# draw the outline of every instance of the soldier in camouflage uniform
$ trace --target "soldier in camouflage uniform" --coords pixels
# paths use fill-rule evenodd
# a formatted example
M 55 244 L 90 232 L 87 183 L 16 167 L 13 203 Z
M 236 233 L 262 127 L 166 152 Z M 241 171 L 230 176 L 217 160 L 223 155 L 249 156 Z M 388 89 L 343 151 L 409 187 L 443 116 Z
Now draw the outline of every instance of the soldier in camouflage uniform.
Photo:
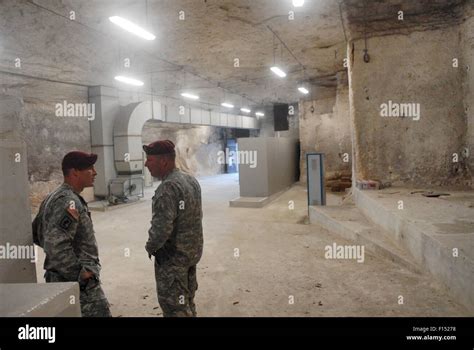
M 203 245 L 202 222 L 201 191 L 198 181 L 190 175 L 183 172 L 176 168 L 174 144 L 168 140 L 155 142 L 143 148 L 147 155 L 147 160 L 145 164 L 153 176 L 163 181 L 156 190 L 152 202 L 152 219 L 149 231 L 149 238 L 145 247 L 150 257 L 155 255 L 155 272 L 158 300 L 163 312 L 163 317 L 185 317 L 196 316 L 196 308 L 194 302 L 195 293 L 198 287 L 196 272 L 196 266 L 201 257 Z
M 109 305 L 100 283 L 100 265 L 98 255 L 98 248 L 90 215 L 86 202 L 79 194 L 84 188 L 92 185 L 97 174 L 93 166 L 97 159 L 97 155 L 74 151 L 67 154 L 63 159 L 62 166 L 64 177 L 64 183 L 47 197 L 42 203 L 39 211 L 33 222 L 33 234 L 35 243 L 42 247 L 46 256 L 44 264 L 46 282 L 79 282 L 80 288 L 80 300 L 82 316 L 87 317 L 111 317 Z

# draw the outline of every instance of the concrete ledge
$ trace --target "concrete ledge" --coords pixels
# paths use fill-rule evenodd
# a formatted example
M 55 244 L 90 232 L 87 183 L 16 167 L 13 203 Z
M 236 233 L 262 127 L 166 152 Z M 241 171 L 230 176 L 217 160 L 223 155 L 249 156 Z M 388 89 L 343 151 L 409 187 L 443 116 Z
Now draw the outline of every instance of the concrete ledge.
M 266 197 L 239 197 L 228 202 L 230 207 L 253 208 L 262 208 L 268 204 L 276 199 L 286 191 L 287 189 L 284 190 L 276 193 L 270 196 Z
M 468 224 L 473 220 L 474 211 L 470 208 L 443 199 L 414 196 L 408 190 L 393 188 L 389 190 L 377 191 L 363 191 L 353 188 L 354 198 L 357 206 L 365 216 L 385 230 L 397 243 L 411 254 L 417 263 L 445 285 L 452 296 L 459 302 L 466 306 L 470 312 L 474 313 L 474 232 L 470 232 Z M 465 222 L 468 227 L 465 231 L 460 231 L 457 222 Z M 404 204 L 404 210 L 398 210 L 397 204 L 400 199 Z M 458 257 L 453 256 L 453 248 L 458 249 Z
M 354 242 L 365 247 L 369 251 L 385 258 L 415 273 L 421 273 L 421 269 L 405 251 L 392 242 L 382 233 L 380 228 L 366 220 L 362 213 L 353 205 L 349 206 L 309 206 L 309 215 L 310 223 L 320 226 L 329 231 L 337 234 L 346 239 Z
M 79 284 L 74 282 L 66 282 L 62 283 L 43 283 L 39 284 L 31 283 L 0 284 L 0 317 L 81 317 L 79 290 Z

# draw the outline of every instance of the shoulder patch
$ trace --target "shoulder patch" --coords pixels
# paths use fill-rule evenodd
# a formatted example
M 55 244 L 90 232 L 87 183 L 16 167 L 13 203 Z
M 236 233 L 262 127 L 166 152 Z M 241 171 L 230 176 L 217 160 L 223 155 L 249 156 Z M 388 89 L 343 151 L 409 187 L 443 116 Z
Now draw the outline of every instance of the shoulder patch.
M 73 219 L 67 214 L 66 214 L 60 219 L 59 223 L 59 227 L 64 230 L 68 230 L 71 226 L 73 223 Z
M 74 209 L 70 207 L 69 208 L 68 206 L 67 211 L 76 221 L 79 220 L 79 214 L 78 210 L 74 208 Z
M 65 212 L 61 217 L 58 224 L 60 228 L 64 230 L 68 230 L 74 223 L 78 221 L 79 217 L 79 213 L 77 209 L 67 208 Z

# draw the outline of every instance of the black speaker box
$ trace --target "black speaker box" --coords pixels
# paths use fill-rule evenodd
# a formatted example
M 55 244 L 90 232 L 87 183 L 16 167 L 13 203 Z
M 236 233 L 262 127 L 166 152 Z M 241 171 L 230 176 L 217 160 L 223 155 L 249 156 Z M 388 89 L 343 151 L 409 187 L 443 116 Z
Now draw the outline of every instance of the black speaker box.
M 284 131 L 289 129 L 288 115 L 288 111 L 289 105 L 287 104 L 277 104 L 279 105 L 274 105 L 274 130 L 277 131 Z

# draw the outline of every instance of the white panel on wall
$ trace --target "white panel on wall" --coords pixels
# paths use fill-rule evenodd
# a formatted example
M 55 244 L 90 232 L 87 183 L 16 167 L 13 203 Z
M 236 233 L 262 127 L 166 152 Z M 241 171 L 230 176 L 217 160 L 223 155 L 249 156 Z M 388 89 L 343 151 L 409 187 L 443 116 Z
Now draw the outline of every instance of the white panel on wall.
M 236 123 L 235 127 L 240 128 L 242 128 L 242 116 L 238 115 L 240 116 L 236 116 Z
M 177 105 L 171 105 L 167 107 L 169 108 L 168 109 L 166 117 L 166 121 L 169 122 L 175 123 L 179 123 L 180 121 L 179 109 Z
M 184 105 L 177 105 L 171 104 L 166 106 L 166 110 L 163 106 L 162 111 L 165 116 L 164 121 L 172 123 L 179 123 L 201 125 L 209 125 L 222 127 L 250 129 L 254 128 L 258 128 L 258 122 L 256 118 L 238 115 L 223 113 L 201 109 L 202 108 L 190 108 Z
M 236 125 L 236 115 L 228 114 L 228 119 L 227 123 L 228 127 L 235 127 Z
M 211 125 L 218 126 L 220 125 L 220 114 L 217 112 L 211 112 Z
M 184 109 L 184 115 L 181 115 L 180 113 L 180 122 L 183 123 L 190 123 L 190 108 L 186 107 Z M 182 112 L 182 110 L 181 106 L 178 108 L 181 108 L 180 112 Z
M 192 108 L 191 110 L 190 108 L 191 119 L 191 123 L 194 124 L 200 125 L 202 122 L 202 110 L 200 109 Z
M 211 124 L 211 112 L 207 110 L 202 110 L 202 115 L 201 113 L 202 119 L 202 124 L 207 125 Z
M 250 119 L 252 118 L 243 116 L 242 119 L 242 127 L 245 128 L 250 128 L 250 121 L 251 123 Z
M 257 119 L 255 118 L 250 118 L 250 123 L 249 127 L 252 128 L 256 129 L 258 124 L 257 121 Z
M 224 113 L 221 113 L 220 116 L 220 124 L 218 125 L 225 127 L 229 124 L 227 122 L 228 120 L 228 115 Z
M 166 104 L 161 104 L 162 115 L 162 119 L 160 120 L 164 121 L 168 120 L 167 119 L 168 114 L 169 106 L 165 105 Z

